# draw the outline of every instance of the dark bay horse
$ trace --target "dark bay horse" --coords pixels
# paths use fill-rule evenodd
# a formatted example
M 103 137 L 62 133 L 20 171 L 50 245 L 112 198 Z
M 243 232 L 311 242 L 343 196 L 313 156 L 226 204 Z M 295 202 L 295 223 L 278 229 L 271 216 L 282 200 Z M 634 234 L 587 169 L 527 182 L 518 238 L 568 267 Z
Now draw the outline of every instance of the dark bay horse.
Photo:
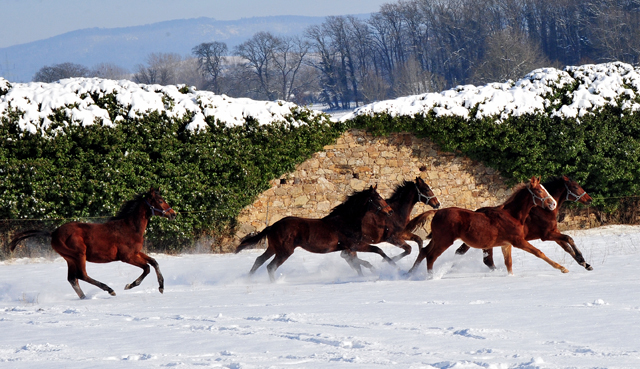
M 15 250 L 18 243 L 25 239 L 36 236 L 42 236 L 51 237 L 52 248 L 65 259 L 68 265 L 68 281 L 81 299 L 86 298 L 79 285 L 78 279 L 94 285 L 114 296 L 115 292 L 107 285 L 89 277 L 86 271 L 86 262 L 103 263 L 115 261 L 121 261 L 142 268 L 143 272 L 140 277 L 124 288 L 127 290 L 138 286 L 149 273 L 150 269 L 149 265 L 153 266 L 156 272 L 161 294 L 164 289 L 164 279 L 155 260 L 142 252 L 144 234 L 150 218 L 154 215 L 160 216 L 173 220 L 177 215 L 160 195 L 159 190 L 151 188 L 148 192 L 139 194 L 133 199 L 124 203 L 118 213 L 106 222 L 101 224 L 74 222 L 64 224 L 52 232 L 37 230 L 28 230 L 15 235 L 9 246 L 11 251 Z
M 490 208 L 485 208 L 480 212 L 455 207 L 438 210 L 433 210 L 423 213 L 435 212 L 431 225 L 431 241 L 425 248 L 421 249 L 419 255 L 409 273 L 413 272 L 418 266 L 422 260 L 426 258 L 428 272 L 432 273 L 434 261 L 457 239 L 461 239 L 469 246 L 482 249 L 492 248 L 498 246 L 504 247 L 512 245 L 530 253 L 544 260 L 552 266 L 566 274 L 567 269 L 550 259 L 543 253 L 525 240 L 524 223 L 532 207 L 536 206 L 545 207 L 551 210 L 556 208 L 557 204 L 537 178 L 533 177 L 529 183 L 514 191 L 513 195 L 502 205 Z
M 421 202 L 436 209 L 440 208 L 440 203 L 427 183 L 418 176 L 414 181 L 405 181 L 396 187 L 393 194 L 385 200 L 394 212 L 391 216 L 386 216 L 380 213 L 368 212 L 365 216 L 362 223 L 362 230 L 363 240 L 373 244 L 384 242 L 390 243 L 403 249 L 404 252 L 392 258 L 394 262 L 410 254 L 412 248 L 404 241 L 411 240 L 418 243 L 419 249 L 422 248 L 422 239 L 418 236 L 412 233 L 412 230 L 405 229 L 410 220 L 411 212 L 416 203 Z M 346 254 L 351 251 L 343 250 L 342 257 L 347 258 Z M 357 258 L 357 262 L 366 263 L 367 266 L 371 265 Z M 350 256 L 355 257 L 352 252 Z
M 578 183 L 566 176 L 562 176 L 553 178 L 543 184 L 544 186 L 556 201 L 558 205 L 554 210 L 549 210 L 538 207 L 534 207 L 530 210 L 529 215 L 524 224 L 525 238 L 527 241 L 539 239 L 543 241 L 554 241 L 575 259 L 578 264 L 589 270 L 593 269 L 584 259 L 582 254 L 571 237 L 560 232 L 557 227 L 557 216 L 562 204 L 566 201 L 573 201 L 588 205 L 592 202 L 592 199 L 587 193 Z M 483 253 L 483 260 L 486 265 L 493 270 L 496 268 L 493 259 L 493 249 L 485 249 Z M 503 251 L 506 266 L 509 274 L 512 274 L 511 246 L 507 246 Z M 469 245 L 463 244 L 456 250 L 456 254 L 462 255 L 469 250 Z
M 266 237 L 268 241 L 267 250 L 258 257 L 250 271 L 250 275 L 254 274 L 257 269 L 270 258 L 275 255 L 274 259 L 268 264 L 267 268 L 271 281 L 275 281 L 275 270 L 292 255 L 296 247 L 301 247 L 306 250 L 315 253 L 326 253 L 344 250 L 350 250 L 379 253 L 388 262 L 394 263 L 381 249 L 362 240 L 362 222 L 367 212 L 378 212 L 388 216 L 393 211 L 372 185 L 369 189 L 354 193 L 341 204 L 335 207 L 326 217 L 319 219 L 312 219 L 297 217 L 286 217 L 267 227 L 256 235 L 249 235 L 245 237 L 235 251 L 237 253 L 246 248 L 256 244 Z M 352 258 L 347 258 L 348 263 L 362 276 L 360 265 L 365 263 L 353 261 Z

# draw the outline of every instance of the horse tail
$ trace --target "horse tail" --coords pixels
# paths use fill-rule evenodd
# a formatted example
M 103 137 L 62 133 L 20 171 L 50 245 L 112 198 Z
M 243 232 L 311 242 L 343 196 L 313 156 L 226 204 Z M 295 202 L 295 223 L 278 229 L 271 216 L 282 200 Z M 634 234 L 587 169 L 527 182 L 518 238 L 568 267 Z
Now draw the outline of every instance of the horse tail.
M 271 226 L 269 226 L 259 233 L 255 235 L 251 235 L 251 234 L 244 237 L 238 247 L 236 248 L 235 253 L 238 253 L 247 247 L 255 245 L 267 236 L 271 229 Z
M 10 251 L 14 251 L 17 246 L 18 243 L 23 240 L 29 238 L 39 236 L 47 237 L 51 237 L 51 232 L 47 231 L 39 230 L 29 230 L 16 234 L 12 240 L 9 244 L 9 247 Z
M 439 210 L 429 210 L 415 217 L 409 222 L 405 228 L 405 230 L 412 232 L 421 227 L 428 221 L 430 217 L 438 211 Z

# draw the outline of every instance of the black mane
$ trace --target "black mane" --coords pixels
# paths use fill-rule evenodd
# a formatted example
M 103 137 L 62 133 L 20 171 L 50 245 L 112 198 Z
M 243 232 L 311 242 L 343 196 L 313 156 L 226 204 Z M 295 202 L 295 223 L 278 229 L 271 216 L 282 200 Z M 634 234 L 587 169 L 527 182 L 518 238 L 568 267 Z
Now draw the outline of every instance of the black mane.
M 143 192 L 138 194 L 131 200 L 125 202 L 120 208 L 116 215 L 110 218 L 109 221 L 124 219 L 132 215 L 137 209 L 139 205 L 144 199 L 147 192 Z
M 364 215 L 368 209 L 367 202 L 372 196 L 372 189 L 365 189 L 365 190 L 356 192 L 349 196 L 347 198 L 343 203 L 334 207 L 326 218 L 333 217 L 343 217 L 349 221 L 356 220 L 360 220 Z
M 408 190 L 415 189 L 416 184 L 414 183 L 416 182 L 404 180 L 402 183 L 397 185 L 391 197 L 387 200 L 385 200 L 389 203 L 394 203 L 400 201 L 401 199 Z

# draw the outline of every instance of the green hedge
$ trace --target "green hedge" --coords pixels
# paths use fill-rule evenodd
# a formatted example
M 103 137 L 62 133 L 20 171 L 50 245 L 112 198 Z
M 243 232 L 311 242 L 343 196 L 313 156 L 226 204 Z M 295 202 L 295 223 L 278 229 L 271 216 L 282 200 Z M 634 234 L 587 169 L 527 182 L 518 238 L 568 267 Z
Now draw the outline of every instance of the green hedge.
M 139 119 L 124 119 L 111 128 L 97 124 L 90 126 L 68 125 L 64 114 L 60 111 L 49 118 L 55 123 L 44 133 L 31 134 L 18 129 L 18 111 L 3 115 L 0 128 L 0 165 L 0 218 L 13 220 L 1 223 L 7 228 L 9 223 L 16 230 L 20 225 L 20 219 L 108 217 L 114 215 L 122 203 L 152 186 L 159 186 L 167 202 L 181 214 L 172 222 L 154 217 L 148 228 L 147 247 L 157 251 L 179 251 L 203 235 L 221 235 L 232 229 L 239 211 L 270 186 L 269 181 L 286 173 L 337 138 L 345 129 L 342 124 L 331 124 L 327 116 L 311 116 L 307 109 L 298 109 L 289 121 L 263 125 L 249 118 L 243 126 L 228 127 L 211 117 L 207 117 L 208 130 L 194 133 L 184 128 L 193 117 L 170 118 L 164 113 L 153 112 Z M 46 227 L 53 228 L 67 220 L 46 222 Z M 115 103 L 109 111 L 114 119 L 117 107 Z M 101 105 L 108 106 L 108 95 Z M 56 127 L 63 131 L 54 133 Z
M 433 114 L 425 115 L 392 117 L 388 114 L 364 115 L 356 116 L 350 123 L 351 127 L 369 130 L 378 136 L 394 132 L 411 132 L 420 137 L 429 138 L 438 144 L 443 150 L 462 154 L 498 170 L 513 183 L 526 180 L 533 175 L 545 177 L 565 174 L 574 178 L 597 200 L 594 204 L 614 208 L 619 201 L 611 198 L 633 196 L 640 194 L 640 113 L 623 112 L 617 107 L 608 107 L 589 115 L 585 115 L 578 120 L 571 118 L 550 117 L 545 115 L 527 115 L 509 118 L 500 122 L 494 119 L 466 119 L 459 117 L 437 117 Z M 474 111 L 469 116 L 476 116 Z

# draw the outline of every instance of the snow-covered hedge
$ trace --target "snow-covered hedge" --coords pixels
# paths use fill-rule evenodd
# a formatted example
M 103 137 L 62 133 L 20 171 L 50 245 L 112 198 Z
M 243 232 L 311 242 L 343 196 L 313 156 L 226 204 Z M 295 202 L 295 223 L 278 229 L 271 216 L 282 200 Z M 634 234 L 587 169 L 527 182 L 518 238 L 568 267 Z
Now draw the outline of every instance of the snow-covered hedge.
M 343 132 L 342 124 L 332 124 L 328 116 L 287 102 L 269 102 L 230 98 L 181 86 L 142 85 L 126 81 L 78 78 L 48 84 L 40 83 L 14 84 L 0 78 L 0 227 L 20 227 L 22 223 L 14 219 L 50 219 L 113 216 L 123 202 L 152 186 L 160 186 L 165 198 L 180 214 L 175 223 L 153 219 L 148 235 L 151 241 L 165 249 L 178 249 L 203 234 L 219 234 L 232 227 L 238 212 L 258 194 L 269 188 L 269 181 L 289 171 Z
M 640 195 L 640 69 L 627 64 L 617 62 L 604 64 L 568 67 L 563 70 L 548 68 L 535 70 L 518 82 L 493 83 L 482 86 L 462 86 L 439 93 L 429 93 L 373 103 L 359 108 L 341 119 L 353 126 L 370 130 L 378 134 L 401 131 L 412 132 L 422 137 L 429 137 L 440 145 L 444 150 L 458 152 L 489 165 L 515 181 L 524 180 L 532 175 L 550 176 L 564 174 L 571 175 L 600 199 Z
M 111 127 L 126 118 L 136 119 L 155 111 L 168 117 L 181 119 L 187 116 L 191 118 L 190 122 L 185 128 L 192 131 L 208 129 L 205 119 L 210 117 L 220 121 L 229 126 L 242 126 L 249 117 L 255 120 L 261 125 L 287 121 L 297 124 L 304 124 L 304 121 L 295 121 L 294 115 L 303 109 L 292 103 L 281 101 L 277 102 L 259 101 L 243 98 L 230 98 L 224 95 L 217 95 L 207 91 L 196 91 L 185 86 L 168 86 L 137 84 L 126 80 L 115 81 L 96 78 L 76 78 L 64 79 L 55 83 L 18 83 L 11 85 L 0 76 L 0 116 L 6 115 L 9 111 L 19 111 L 18 127 L 22 130 L 34 133 L 50 130 L 52 123 L 51 116 L 60 112 L 66 117 L 65 124 L 75 124 L 85 126 L 100 124 Z M 306 111 L 310 116 L 319 115 L 311 111 Z M 109 97 L 113 97 L 111 104 L 106 103 Z M 53 133 L 62 129 L 58 127 Z

